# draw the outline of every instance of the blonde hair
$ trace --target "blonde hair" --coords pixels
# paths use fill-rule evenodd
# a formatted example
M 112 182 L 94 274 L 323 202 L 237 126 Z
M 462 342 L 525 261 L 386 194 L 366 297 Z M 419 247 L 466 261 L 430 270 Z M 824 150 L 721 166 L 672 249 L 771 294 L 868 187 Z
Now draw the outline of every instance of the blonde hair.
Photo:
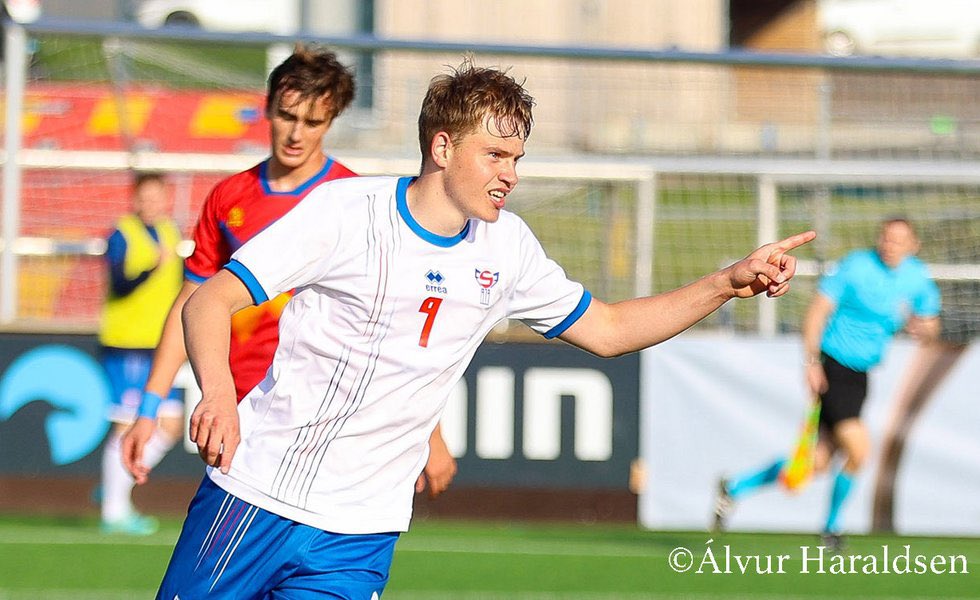
M 489 116 L 503 137 L 520 137 L 523 141 L 529 137 L 533 123 L 532 111 L 534 100 L 522 85 L 504 71 L 498 69 L 476 67 L 468 56 L 461 65 L 450 73 L 439 75 L 432 79 L 422 105 L 418 122 L 419 141 L 424 161 L 433 138 L 440 132 L 446 132 L 454 142 L 477 129 L 482 124 L 485 117 Z

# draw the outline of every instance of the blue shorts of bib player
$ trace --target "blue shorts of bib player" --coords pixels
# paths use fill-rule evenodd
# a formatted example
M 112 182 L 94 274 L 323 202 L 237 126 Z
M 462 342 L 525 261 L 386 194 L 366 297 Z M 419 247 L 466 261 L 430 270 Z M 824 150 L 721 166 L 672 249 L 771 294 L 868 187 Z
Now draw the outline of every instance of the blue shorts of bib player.
M 111 402 L 108 408 L 108 420 L 115 423 L 130 424 L 136 420 L 143 393 L 152 365 L 154 349 L 126 349 L 102 347 L 100 358 L 112 391 Z M 181 418 L 184 413 L 184 402 L 178 389 L 174 388 L 158 407 L 157 415 L 165 417 Z
M 197 600 L 202 599 L 253 600 L 378 600 L 386 585 L 398 533 L 362 534 L 352 535 L 331 533 L 284 518 L 245 502 L 228 493 L 205 477 L 189 508 L 188 514 L 157 596 L 157 600 Z

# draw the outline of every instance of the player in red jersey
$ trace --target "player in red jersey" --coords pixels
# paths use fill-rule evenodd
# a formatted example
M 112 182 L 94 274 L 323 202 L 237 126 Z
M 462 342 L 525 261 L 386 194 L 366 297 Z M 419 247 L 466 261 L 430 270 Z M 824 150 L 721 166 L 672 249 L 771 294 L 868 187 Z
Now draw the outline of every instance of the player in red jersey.
M 185 262 L 185 289 L 193 290 L 228 263 L 230 255 L 253 236 L 294 207 L 309 191 L 321 182 L 357 175 L 331 157 L 324 156 L 316 162 L 320 168 L 311 175 L 298 181 L 298 187 L 281 191 L 273 190 L 269 175 L 271 159 L 221 181 L 213 189 L 206 200 L 194 233 L 195 251 Z M 288 293 L 237 313 L 233 318 L 230 360 L 239 400 L 264 378 L 278 343 L 278 317 L 292 294 Z
M 167 317 L 136 422 L 125 434 L 122 444 L 122 461 L 138 485 L 144 483 L 154 465 L 145 463 L 143 449 L 156 429 L 156 408 L 162 398 L 167 396 L 178 370 L 186 359 L 180 314 L 185 302 L 205 280 L 220 270 L 240 246 L 292 208 L 321 182 L 357 175 L 324 153 L 322 141 L 333 120 L 350 104 L 354 95 L 354 76 L 327 50 L 300 47 L 269 76 L 266 113 L 270 123 L 271 157 L 250 169 L 224 179 L 213 188 L 205 202 L 194 233 L 195 251 L 185 262 L 185 282 Z M 232 325 L 230 363 L 239 400 L 265 377 L 278 343 L 278 318 L 291 294 L 283 294 L 264 303 L 235 313 Z M 456 471 L 456 463 L 448 451 L 437 426 L 430 440 L 430 458 L 416 488 L 421 492 L 428 482 L 430 496 L 436 496 L 448 487 Z

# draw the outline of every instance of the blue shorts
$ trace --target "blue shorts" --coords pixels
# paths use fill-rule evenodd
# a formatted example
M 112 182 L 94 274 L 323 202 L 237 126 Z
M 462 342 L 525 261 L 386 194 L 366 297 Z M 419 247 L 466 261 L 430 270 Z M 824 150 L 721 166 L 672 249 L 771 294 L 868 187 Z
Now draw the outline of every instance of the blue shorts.
M 387 582 L 398 533 L 361 534 L 353 535 L 331 533 L 284 518 L 247 503 L 228 493 L 205 477 L 193 500 L 157 596 L 157 600 L 235 599 L 303 600 L 312 599 L 378 600 Z
M 127 349 L 103 347 L 101 353 L 102 363 L 112 390 L 111 404 L 108 409 L 108 419 L 113 422 L 128 424 L 134 422 L 142 397 L 142 393 L 151 369 L 154 350 L 148 349 Z M 172 390 L 169 397 L 160 404 L 158 415 L 168 417 L 182 417 L 184 407 L 178 391 Z

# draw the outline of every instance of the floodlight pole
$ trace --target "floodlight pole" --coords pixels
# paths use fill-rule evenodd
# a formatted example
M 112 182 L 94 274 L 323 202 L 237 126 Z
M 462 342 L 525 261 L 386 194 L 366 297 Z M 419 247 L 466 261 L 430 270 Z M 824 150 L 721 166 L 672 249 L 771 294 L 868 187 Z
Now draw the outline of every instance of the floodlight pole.
M 299 0 L 298 15 L 298 33 L 305 34 L 311 30 L 310 25 L 310 0 Z

